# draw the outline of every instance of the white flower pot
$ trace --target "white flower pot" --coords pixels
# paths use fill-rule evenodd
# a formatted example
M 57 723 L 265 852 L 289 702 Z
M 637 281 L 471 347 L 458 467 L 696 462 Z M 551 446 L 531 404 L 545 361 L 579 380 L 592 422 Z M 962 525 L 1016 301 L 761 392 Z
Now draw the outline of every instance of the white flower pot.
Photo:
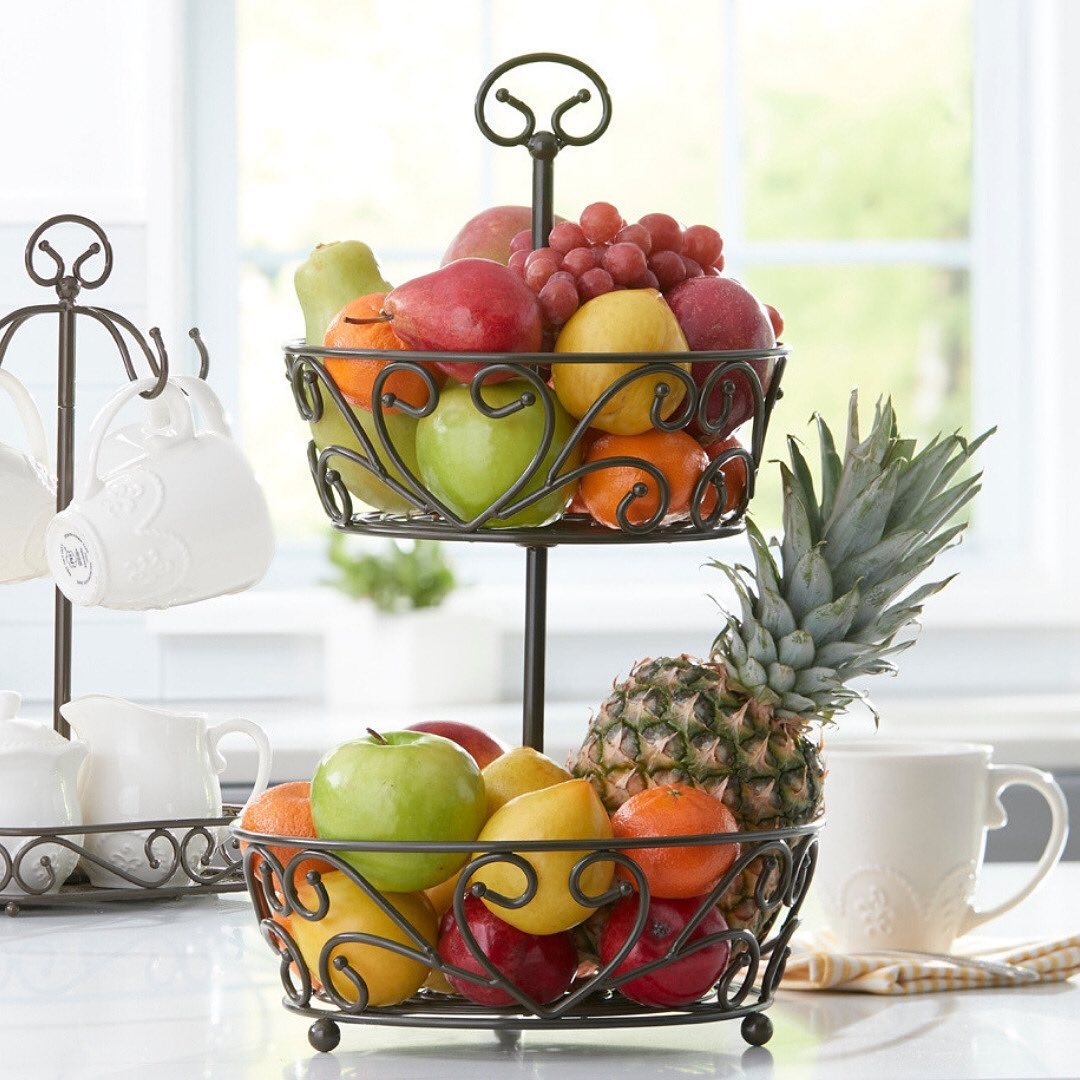
M 491 703 L 499 698 L 499 632 L 496 624 L 483 616 L 442 607 L 389 614 L 380 613 L 368 602 L 352 602 L 337 609 L 324 637 L 326 703 L 329 707 L 370 706 L 401 708 Z

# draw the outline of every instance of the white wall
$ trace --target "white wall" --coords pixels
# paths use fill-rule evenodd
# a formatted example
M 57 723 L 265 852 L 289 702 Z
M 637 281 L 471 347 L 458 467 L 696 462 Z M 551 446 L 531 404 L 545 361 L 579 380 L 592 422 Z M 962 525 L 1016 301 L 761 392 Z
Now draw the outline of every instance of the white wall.
M 185 362 L 175 326 L 180 282 L 177 235 L 182 170 L 177 170 L 174 6 L 130 0 L 45 0 L 5 5 L 0 48 L 0 129 L 3 133 L 0 175 L 0 313 L 28 303 L 48 303 L 55 296 L 32 283 L 23 270 L 23 249 L 36 224 L 57 213 L 77 212 L 102 224 L 114 247 L 114 274 L 100 290 L 83 295 L 83 301 L 120 310 L 142 328 L 160 323 L 179 363 Z M 143 633 L 142 617 L 95 611 L 76 618 L 76 687 L 154 694 L 160 680 L 158 645 Z M 0 588 L 0 684 L 34 697 L 47 697 L 51 683 L 51 587 L 44 581 Z M 29 384 L 52 434 L 55 430 L 55 321 L 41 316 L 18 333 L 3 365 Z M 126 376 L 105 331 L 87 322 L 79 324 L 77 439 L 82 439 L 97 408 Z M 54 246 L 72 262 L 88 243 L 81 231 L 72 229 L 49 234 Z M 20 445 L 14 413 L 0 402 L 0 440 Z

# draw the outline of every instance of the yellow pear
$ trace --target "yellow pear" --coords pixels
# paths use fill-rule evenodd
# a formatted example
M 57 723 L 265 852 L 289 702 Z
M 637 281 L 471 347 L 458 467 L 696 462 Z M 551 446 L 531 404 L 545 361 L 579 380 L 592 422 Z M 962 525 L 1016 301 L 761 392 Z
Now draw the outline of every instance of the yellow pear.
M 661 353 L 690 351 L 674 313 L 656 289 L 629 289 L 606 293 L 589 300 L 576 311 L 560 332 L 554 350 L 558 353 L 593 352 Z M 590 424 L 608 433 L 631 435 L 644 433 L 653 427 L 651 415 L 657 384 L 664 383 L 669 389 L 660 413 L 665 420 L 672 415 L 685 398 L 686 386 L 671 373 L 640 375 L 602 407 Z M 573 417 L 581 419 L 606 390 L 620 377 L 655 361 L 636 363 L 572 363 L 558 361 L 552 366 L 553 385 L 560 402 Z M 689 373 L 691 364 L 684 361 L 676 365 Z
M 358 886 L 339 870 L 321 876 L 329 898 L 328 912 L 322 920 L 308 921 L 293 913 L 284 922 L 295 941 L 314 980 L 319 980 L 319 960 L 321 951 L 331 937 L 346 933 L 363 933 L 416 950 L 421 947 Z M 425 981 L 431 972 L 426 964 L 380 945 L 349 942 L 334 948 L 333 956 L 344 956 L 352 969 L 364 979 L 368 989 L 370 1006 L 394 1005 L 411 996 Z M 433 947 L 437 944 L 438 920 L 430 903 L 422 892 L 407 894 L 384 892 L 381 897 Z M 330 966 L 330 975 L 336 990 L 349 1002 L 357 1001 L 357 991 L 345 974 Z M 298 897 L 307 910 L 317 907 L 317 893 L 309 883 L 299 886 Z
M 549 758 L 533 748 L 524 746 L 515 748 L 503 754 L 482 770 L 487 796 L 487 814 L 489 818 L 510 800 L 528 792 L 537 791 L 572 779 L 571 774 Z
M 610 839 L 613 835 L 610 819 L 593 787 L 587 780 L 571 780 L 512 798 L 492 816 L 480 834 L 479 841 Z M 537 892 L 531 901 L 519 909 L 504 907 L 484 897 L 483 901 L 496 916 L 525 933 L 543 935 L 565 931 L 585 921 L 597 909 L 577 903 L 570 891 L 570 876 L 576 862 L 588 853 L 578 850 L 521 853 L 537 874 Z M 523 870 L 507 862 L 493 862 L 479 869 L 470 879 L 509 899 L 520 897 L 528 885 Z M 580 877 L 580 887 L 585 896 L 598 896 L 610 887 L 613 876 L 613 863 L 602 861 L 591 865 Z

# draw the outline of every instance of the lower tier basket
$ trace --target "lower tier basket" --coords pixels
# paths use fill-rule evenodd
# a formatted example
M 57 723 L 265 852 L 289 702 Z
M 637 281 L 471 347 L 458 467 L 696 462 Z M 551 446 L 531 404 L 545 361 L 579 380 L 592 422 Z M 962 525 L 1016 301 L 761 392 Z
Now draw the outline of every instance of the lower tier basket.
M 765 1014 L 783 974 L 802 904 L 813 877 L 821 822 L 771 831 L 620 841 L 616 852 L 610 840 L 519 841 L 461 843 L 304 841 L 232 828 L 243 850 L 244 874 L 264 938 L 278 959 L 286 1009 L 313 1019 L 308 1038 L 315 1050 L 330 1052 L 340 1041 L 340 1023 L 495 1030 L 502 1039 L 516 1040 L 521 1031 L 687 1024 L 741 1018 L 743 1039 L 760 1046 L 772 1036 L 772 1023 Z M 574 930 L 583 962 L 569 990 L 547 1005 L 535 1001 L 491 964 L 470 932 L 461 936 L 484 975 L 444 961 L 432 941 L 346 860 L 354 851 L 412 855 L 460 854 L 469 857 L 453 889 L 452 906 L 460 928 L 467 896 L 483 897 L 493 911 L 524 908 L 552 879 L 539 880 L 530 856 L 557 853 L 572 856 L 567 887 L 574 901 L 597 912 L 636 891 L 640 899 L 633 928 L 614 957 L 604 965 L 589 962 L 589 925 Z M 626 850 L 737 844 L 739 854 L 664 955 L 630 972 L 615 973 L 646 930 L 649 886 Z M 619 993 L 623 983 L 674 964 L 723 940 L 729 947 L 727 963 L 702 999 L 684 1006 L 657 1008 L 637 1004 Z M 394 1005 L 372 1005 L 367 983 L 354 965 L 378 963 L 374 948 L 424 967 L 429 974 L 423 989 Z M 352 899 L 397 928 L 394 938 L 368 932 L 353 913 L 337 910 L 322 877 L 328 870 L 339 871 L 351 882 Z M 490 990 L 502 990 L 513 1003 L 495 1008 L 432 988 L 433 981 L 448 990 L 445 975 Z M 473 876 L 493 864 L 510 864 L 522 886 L 518 896 L 499 895 Z M 583 886 L 588 870 L 607 863 L 620 870 L 601 894 L 590 895 Z M 727 917 L 728 929 L 687 941 L 698 924 L 716 905 Z

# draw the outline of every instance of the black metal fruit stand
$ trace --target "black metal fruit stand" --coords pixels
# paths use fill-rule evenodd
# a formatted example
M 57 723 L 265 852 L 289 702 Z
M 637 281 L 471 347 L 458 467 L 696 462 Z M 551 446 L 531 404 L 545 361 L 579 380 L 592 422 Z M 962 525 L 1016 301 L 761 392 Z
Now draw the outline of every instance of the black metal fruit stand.
M 236 840 L 220 841 L 220 831 L 234 820 L 238 807 L 227 807 L 222 817 L 160 820 L 42 828 L 19 827 L 17 823 L 0 823 L 0 900 L 7 915 L 16 916 L 24 907 L 50 907 L 240 891 L 244 888 Z M 57 316 L 58 332 L 56 507 L 59 513 L 72 501 L 75 466 L 76 328 L 79 319 L 101 325 L 115 345 L 128 380 L 139 380 L 128 339 L 144 360 L 155 384 L 140 395 L 149 401 L 161 395 L 169 379 L 169 360 L 159 328 L 149 330 L 154 349 L 130 319 L 108 308 L 77 303 L 81 291 L 98 289 L 111 276 L 113 251 L 104 230 L 89 218 L 72 213 L 51 217 L 32 232 L 24 252 L 25 271 L 37 286 L 56 289 L 57 302 L 21 307 L 0 320 L 0 366 L 20 328 L 38 317 Z M 57 588 L 54 601 L 53 728 L 68 739 L 70 730 L 60 711 L 72 696 L 72 604 Z M 147 873 L 137 873 L 100 861 L 78 838 L 115 831 L 143 833 Z M 79 870 L 57 890 L 50 852 L 60 846 L 109 871 L 125 884 L 106 889 L 88 884 Z M 72 225 L 88 230 L 94 238 L 69 268 L 45 235 L 55 226 Z M 207 379 L 210 357 L 197 328 L 188 332 L 200 357 L 199 377 Z M 34 263 L 38 251 L 51 262 L 44 273 Z M 87 270 L 100 256 L 100 270 L 92 277 Z
M 301 418 L 315 425 L 328 409 L 339 409 L 348 426 L 351 445 L 309 443 L 309 464 L 323 507 L 337 530 L 365 535 L 516 544 L 527 550 L 522 743 L 543 749 L 548 550 L 560 544 L 666 543 L 730 536 L 740 532 L 788 350 L 651 355 L 627 354 L 464 354 L 331 349 L 296 341 L 284 347 L 288 377 Z M 747 923 L 712 937 L 730 944 L 730 962 L 705 1000 L 680 1008 L 647 1008 L 618 993 L 630 975 L 615 973 L 645 928 L 649 888 L 635 862 L 603 840 L 442 843 L 306 841 L 233 829 L 244 842 L 246 877 L 265 939 L 279 958 L 286 1008 L 313 1019 L 308 1036 L 316 1050 L 331 1051 L 340 1041 L 340 1023 L 493 1029 L 512 1042 L 523 1030 L 695 1023 L 740 1017 L 745 1041 L 759 1046 L 769 1039 L 773 1026 L 765 1014 L 781 977 L 816 859 L 816 824 L 770 831 L 619 842 L 619 848 L 739 844 L 739 855 L 664 958 L 634 972 L 635 976 L 676 962 L 703 945 L 686 943 L 692 931 L 737 881 L 752 881 Z M 482 896 L 498 910 L 524 907 L 537 892 L 537 874 L 524 855 L 560 851 L 578 854 L 567 885 L 575 901 L 596 910 L 636 889 L 640 896 L 636 925 L 619 954 L 552 1004 L 536 1002 L 490 963 L 469 931 L 463 913 L 466 896 Z M 482 364 L 469 383 L 473 406 L 494 421 L 535 404 L 544 409 L 544 434 L 522 476 L 482 512 L 467 520 L 456 514 L 410 470 L 387 430 L 386 410 L 395 409 L 419 419 L 434 412 L 440 389 L 421 361 Z M 534 53 L 504 62 L 485 79 L 476 98 L 475 117 L 484 136 L 501 146 L 525 146 L 533 159 L 533 247 L 545 246 L 552 223 L 554 158 L 564 146 L 584 146 L 598 139 L 611 121 L 611 98 L 601 78 L 584 63 L 560 54 Z M 663 432 L 684 429 L 693 419 L 705 433 L 725 433 L 739 386 L 753 397 L 750 448 L 734 447 L 715 458 L 697 484 L 688 520 L 665 524 L 671 493 L 662 472 L 646 460 L 617 458 L 570 467 L 571 455 L 600 409 L 639 377 L 662 374 L 651 408 L 652 425 Z M 454 967 L 343 857 L 352 852 L 467 853 L 454 893 L 452 910 L 483 976 Z M 567 112 L 592 98 L 592 89 L 581 89 L 554 108 L 550 131 L 537 131 L 534 110 L 502 87 L 493 95 L 524 120 L 518 135 L 499 136 L 486 121 L 487 98 L 495 83 L 513 69 L 541 61 L 567 66 L 586 76 L 599 96 L 602 118 L 589 134 L 573 136 L 561 124 Z M 618 506 L 619 529 L 608 529 L 577 513 L 543 527 L 525 528 L 511 521 L 516 513 L 598 468 L 633 467 L 649 477 L 660 504 L 645 520 L 631 510 L 650 485 L 634 482 Z M 426 989 L 394 1006 L 370 1006 L 367 984 L 341 949 L 353 943 L 375 944 L 439 973 L 505 992 L 513 1003 L 496 1009 Z M 290 928 L 293 920 L 316 924 L 330 912 L 330 897 L 316 869 L 296 877 L 303 860 L 315 857 L 341 871 L 407 935 L 408 945 L 360 932 L 335 933 L 324 942 L 317 957 L 303 955 Z M 550 464 L 545 464 L 554 438 L 554 394 L 540 368 L 553 362 L 637 364 L 603 393 Z M 326 361 L 389 361 L 376 377 L 372 397 L 373 438 L 356 420 Z M 409 505 L 407 513 L 356 511 L 342 468 L 361 468 Z M 496 861 L 518 867 L 525 883 L 521 895 L 503 897 L 470 879 L 473 872 Z M 617 880 L 602 896 L 586 894 L 581 875 L 600 861 L 616 864 L 635 882 Z M 529 383 L 517 401 L 495 408 L 481 394 L 486 381 L 509 375 Z M 388 378 L 407 370 L 425 382 L 428 400 L 420 407 L 386 391 Z M 736 505 L 728 507 L 724 469 L 738 458 L 746 469 L 746 484 Z M 704 386 L 696 386 L 686 362 L 715 364 Z M 665 401 L 677 386 L 684 392 L 679 408 L 665 412 Z M 718 413 L 709 413 L 716 387 L 724 403 Z M 717 495 L 714 508 L 706 512 L 710 487 Z

